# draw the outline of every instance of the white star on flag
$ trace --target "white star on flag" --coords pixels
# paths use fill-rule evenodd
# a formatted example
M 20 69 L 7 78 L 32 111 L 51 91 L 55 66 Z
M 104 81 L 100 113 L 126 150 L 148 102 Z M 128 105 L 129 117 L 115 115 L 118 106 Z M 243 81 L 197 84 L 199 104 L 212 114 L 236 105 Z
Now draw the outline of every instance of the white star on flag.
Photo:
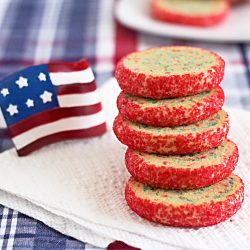
M 38 77 L 39 80 L 42 81 L 46 81 L 46 75 L 45 74 L 41 72 Z
M 27 99 L 26 104 L 28 108 L 33 107 L 34 107 L 34 100 L 31 99 Z
M 41 100 L 42 98 L 43 103 L 47 103 L 52 101 L 52 93 L 45 90 L 43 93 L 43 94 L 40 95 Z
M 10 104 L 6 110 L 7 110 L 8 113 L 9 111 L 10 116 L 12 116 L 16 114 L 18 114 L 18 112 L 17 105 L 14 105 Z
M 21 76 L 20 76 L 18 80 L 17 79 L 16 84 L 20 87 L 18 88 L 28 87 L 28 79 Z
M 7 88 L 3 88 L 1 91 L 1 93 L 4 97 L 8 95 L 9 95 L 9 90 Z

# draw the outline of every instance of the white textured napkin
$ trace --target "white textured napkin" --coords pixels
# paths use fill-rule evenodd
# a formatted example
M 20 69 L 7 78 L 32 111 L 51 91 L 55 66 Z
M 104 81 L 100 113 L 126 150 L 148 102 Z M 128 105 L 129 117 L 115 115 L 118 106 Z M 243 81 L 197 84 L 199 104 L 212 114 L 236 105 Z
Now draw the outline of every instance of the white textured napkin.
M 124 165 L 124 157 L 125 147 L 120 144 L 114 136 L 111 130 L 113 118 L 117 112 L 115 107 L 116 97 L 119 90 L 113 78 L 101 88 L 104 109 L 108 117 L 109 132 L 101 137 L 83 140 L 63 142 L 48 146 L 26 157 L 21 158 L 17 156 L 14 149 L 0 154 L 0 203 L 38 219 L 61 232 L 97 246 L 103 247 L 114 240 L 121 240 L 131 245 L 146 249 L 248 249 L 250 242 L 250 204 L 249 200 L 250 192 L 249 188 L 250 180 L 250 142 L 249 138 L 250 130 L 250 113 L 237 110 L 229 110 L 231 121 L 230 137 L 238 144 L 240 152 L 240 160 L 236 171 L 243 179 L 246 185 L 245 201 L 241 210 L 230 220 L 215 226 L 197 229 L 185 229 L 168 227 L 146 221 L 135 214 L 128 208 L 124 199 L 124 189 L 125 183 L 129 176 Z

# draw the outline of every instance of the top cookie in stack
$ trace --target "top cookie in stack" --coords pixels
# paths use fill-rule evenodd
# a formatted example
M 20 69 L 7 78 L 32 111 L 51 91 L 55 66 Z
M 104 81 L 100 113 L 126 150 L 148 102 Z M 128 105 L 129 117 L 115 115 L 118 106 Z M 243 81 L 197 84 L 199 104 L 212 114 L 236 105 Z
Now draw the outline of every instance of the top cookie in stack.
M 146 50 L 141 52 L 137 52 L 130 54 L 122 59 L 117 66 L 115 76 L 121 88 L 126 92 L 136 96 L 147 97 L 158 99 L 180 97 L 191 95 L 195 95 L 202 92 L 210 90 L 218 86 L 222 80 L 224 75 L 224 68 L 225 64 L 223 59 L 213 52 L 198 48 L 182 46 L 172 46 L 168 47 L 156 48 Z

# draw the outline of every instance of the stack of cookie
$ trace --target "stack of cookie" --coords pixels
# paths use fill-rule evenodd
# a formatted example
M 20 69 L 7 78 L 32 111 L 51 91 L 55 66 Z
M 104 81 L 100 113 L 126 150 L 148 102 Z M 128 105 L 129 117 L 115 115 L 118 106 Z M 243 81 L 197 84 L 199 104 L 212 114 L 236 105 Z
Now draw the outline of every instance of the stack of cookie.
M 244 198 L 244 186 L 242 180 L 232 173 L 238 160 L 238 150 L 236 144 L 227 139 L 229 127 L 229 121 L 227 113 L 221 109 L 224 102 L 224 92 L 219 86 L 224 74 L 224 60 L 213 52 L 198 48 L 175 46 L 150 49 L 145 51 L 133 53 L 125 57 L 118 63 L 116 71 L 116 78 L 122 90 L 117 100 L 119 114 L 115 119 L 113 129 L 118 139 L 128 147 L 125 157 L 126 167 L 132 176 L 126 186 L 125 197 L 129 207 L 141 216 L 149 220 L 173 226 L 194 227 L 213 225 L 225 220 L 233 215 L 240 208 Z

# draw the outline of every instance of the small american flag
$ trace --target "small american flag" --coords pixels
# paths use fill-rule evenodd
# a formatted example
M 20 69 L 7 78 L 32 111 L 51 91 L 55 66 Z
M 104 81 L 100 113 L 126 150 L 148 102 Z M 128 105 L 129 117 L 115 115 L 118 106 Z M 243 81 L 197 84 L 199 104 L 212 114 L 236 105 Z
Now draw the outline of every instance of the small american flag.
M 106 123 L 99 96 L 97 92 L 95 80 L 93 73 L 86 60 L 82 60 L 74 63 L 56 63 L 46 64 L 30 67 L 9 76 L 0 81 L 0 105 L 1 109 L 0 116 L 0 123 L 1 131 L 4 131 L 3 127 L 7 126 L 10 135 L 17 150 L 19 156 L 24 156 L 41 147 L 47 144 L 67 139 L 72 139 L 96 136 L 103 134 L 106 130 Z M 6 137 L 6 132 L 1 134 Z

